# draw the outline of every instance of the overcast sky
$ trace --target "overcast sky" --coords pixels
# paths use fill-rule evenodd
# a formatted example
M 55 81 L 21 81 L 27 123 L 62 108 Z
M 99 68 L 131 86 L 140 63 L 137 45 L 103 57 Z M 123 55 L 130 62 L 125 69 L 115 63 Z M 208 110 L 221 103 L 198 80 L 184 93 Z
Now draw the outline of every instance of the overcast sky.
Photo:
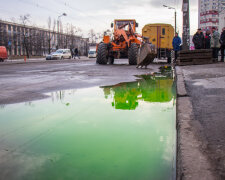
M 68 22 L 69 23 L 81 28 L 84 36 L 87 36 L 87 32 L 91 29 L 94 29 L 95 32 L 102 32 L 108 29 L 110 29 L 110 25 L 113 20 L 117 18 L 120 19 L 127 18 L 136 19 L 139 24 L 138 30 L 140 33 L 142 28 L 145 24 L 152 23 L 168 23 L 174 25 L 174 11 L 163 7 L 163 4 L 177 8 L 178 22 L 178 29 L 181 35 L 182 29 L 182 14 L 181 10 L 182 4 L 182 0 L 37 0 L 7 0 L 1 2 L 0 11 L 0 18 L 4 20 L 10 21 L 14 21 L 19 22 L 19 15 L 30 14 L 31 16 L 30 26 L 34 24 L 41 27 L 47 27 L 47 20 L 49 16 L 53 19 L 57 19 L 58 16 L 65 12 L 69 15 L 66 17 L 62 17 L 62 21 L 65 26 Z M 198 0 L 190 0 L 190 7 L 191 35 L 196 31 L 198 24 Z

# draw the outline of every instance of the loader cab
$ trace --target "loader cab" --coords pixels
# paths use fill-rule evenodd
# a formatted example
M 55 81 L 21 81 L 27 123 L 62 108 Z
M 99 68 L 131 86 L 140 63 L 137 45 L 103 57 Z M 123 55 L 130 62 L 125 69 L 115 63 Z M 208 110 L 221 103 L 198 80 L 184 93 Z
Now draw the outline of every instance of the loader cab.
M 122 19 L 120 20 L 118 19 L 114 21 L 114 25 L 112 22 L 111 27 L 112 29 L 114 26 L 114 31 L 116 31 L 120 27 L 126 24 L 131 23 L 132 27 L 133 27 L 133 31 L 136 32 L 136 28 L 138 27 L 138 23 L 136 23 L 136 20 L 132 19 L 134 20 L 130 19 L 131 20 L 127 19 Z M 126 26 L 125 25 L 124 30 L 128 30 L 128 26 Z

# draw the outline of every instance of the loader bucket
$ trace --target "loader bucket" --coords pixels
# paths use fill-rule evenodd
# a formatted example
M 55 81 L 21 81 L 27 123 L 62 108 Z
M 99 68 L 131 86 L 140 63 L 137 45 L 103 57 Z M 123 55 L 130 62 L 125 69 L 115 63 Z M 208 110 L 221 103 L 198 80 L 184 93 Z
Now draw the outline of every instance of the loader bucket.
M 139 50 L 138 60 L 137 61 L 138 67 L 141 66 L 141 67 L 146 66 L 153 62 L 153 60 L 157 57 L 157 53 L 156 49 L 154 45 L 149 43 L 144 43 Z

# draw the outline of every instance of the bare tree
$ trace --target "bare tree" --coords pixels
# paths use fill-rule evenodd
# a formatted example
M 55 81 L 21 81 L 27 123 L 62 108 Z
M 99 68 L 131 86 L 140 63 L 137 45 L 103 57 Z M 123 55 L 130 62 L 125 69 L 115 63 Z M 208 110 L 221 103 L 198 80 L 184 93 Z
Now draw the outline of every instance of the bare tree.
M 89 41 L 92 43 L 96 43 L 96 35 L 93 29 L 91 29 L 88 34 L 89 36 Z
M 29 40 L 30 34 L 27 28 L 26 28 L 28 21 L 29 23 L 30 15 L 28 14 L 24 15 L 21 15 L 20 17 L 20 21 L 23 27 L 22 36 L 23 36 L 23 40 L 22 45 L 23 43 L 23 48 L 25 49 L 27 57 L 29 58 L 30 57 L 29 48 Z
M 12 21 L 10 22 L 17 23 L 17 20 L 13 17 L 9 19 Z
M 64 36 L 62 35 L 64 31 L 62 21 L 60 20 L 58 20 L 58 34 L 59 32 L 58 37 L 59 35 L 58 40 L 58 47 L 56 48 L 60 48 L 64 46 Z
M 29 48 L 30 54 L 40 56 L 44 55 L 43 54 L 44 51 L 45 53 L 45 41 L 47 40 L 48 36 L 47 31 L 41 31 L 38 27 L 34 26 L 31 28 L 29 28 L 30 33 L 29 34 Z
M 33 49 L 35 55 L 40 55 L 38 56 L 42 55 L 42 42 L 43 42 L 42 38 L 43 38 L 42 34 L 40 30 L 37 29 L 39 28 L 34 27 L 33 30 L 31 40 L 31 45 Z
M 47 23 L 48 21 L 48 35 L 47 39 L 48 47 L 48 52 L 50 55 L 52 48 L 51 44 L 52 46 L 52 40 L 55 33 L 56 24 L 56 20 L 54 20 L 53 24 L 51 18 L 52 17 L 49 17 Z
M 78 27 L 75 27 L 74 25 L 74 35 L 78 35 L 81 36 L 80 33 L 82 33 L 82 29 Z
M 71 49 L 75 47 L 76 45 L 76 38 L 77 34 L 79 34 L 82 30 L 81 29 L 77 27 L 72 24 L 69 26 L 69 32 L 70 46 Z
M 71 53 L 73 49 L 75 44 L 75 32 L 76 34 L 75 29 L 75 25 L 74 27 L 71 23 L 69 31 L 70 45 L 70 47 Z
M 103 39 L 103 34 L 105 33 L 96 33 L 95 39 L 97 44 L 98 43 L 101 42 Z
M 70 36 L 71 38 L 70 33 L 70 24 L 67 24 L 65 30 L 66 36 L 65 34 L 64 43 L 64 48 L 67 48 L 70 43 Z

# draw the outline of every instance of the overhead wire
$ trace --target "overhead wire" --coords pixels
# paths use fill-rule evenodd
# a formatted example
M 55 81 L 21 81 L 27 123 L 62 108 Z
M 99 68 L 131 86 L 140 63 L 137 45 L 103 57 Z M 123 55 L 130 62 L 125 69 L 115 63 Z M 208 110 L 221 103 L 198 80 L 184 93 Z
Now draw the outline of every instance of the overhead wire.
M 64 7 L 74 11 L 74 12 L 78 12 L 82 14 L 80 15 L 84 15 L 84 18 L 88 18 L 98 23 L 98 27 L 100 26 L 106 30 L 105 25 L 107 24 L 108 27 L 108 23 L 102 20 L 100 20 L 94 16 L 86 14 L 86 12 L 85 11 L 80 9 L 81 8 L 74 7 L 74 5 L 72 5 L 64 0 L 51 0 L 53 1 L 60 5 L 60 6 L 64 6 Z M 42 5 L 40 2 L 24 0 L 16 0 L 21 3 L 25 3 L 29 5 L 37 8 L 42 9 L 46 11 L 51 12 L 58 16 L 59 14 L 59 12 L 53 8 L 50 8 L 47 6 Z M 79 27 L 79 25 L 91 27 L 89 28 L 92 29 L 94 23 L 92 24 L 88 22 L 83 21 L 82 18 L 78 18 L 80 17 L 73 14 L 70 14 L 66 17 L 69 19 L 73 20 L 74 23 L 76 20 L 78 25 L 75 26 Z M 173 3 L 176 8 L 177 10 L 179 5 L 180 7 L 180 1 L 178 0 L 174 0 L 171 2 L 170 0 L 170 4 Z
M 73 10 L 76 10 L 83 14 L 85 14 L 87 13 L 82 10 L 76 7 L 73 7 L 69 4 L 64 1 L 60 0 L 53 0 L 58 3 L 61 2 L 63 4 L 65 4 L 63 5 Z M 95 16 L 86 15 L 86 17 L 88 17 L 98 22 L 107 24 L 109 24 L 103 21 L 101 21 L 96 18 L 93 17 Z
M 32 2 L 24 0 L 16 0 L 22 3 L 25 3 L 34 7 L 45 10 L 46 11 L 51 12 L 57 15 L 58 17 L 59 13 L 59 12 L 47 7 L 41 5 L 40 3 L 36 2 Z M 71 14 L 66 17 L 74 21 L 75 18 L 78 22 L 79 20 L 79 23 L 89 27 L 92 28 L 92 25 L 90 23 L 86 23 L 79 18 L 74 16 L 74 15 Z M 76 8 L 74 8 L 70 6 L 69 7 L 66 3 L 66 6 L 73 10 L 76 9 L 77 11 L 79 10 L 81 13 L 82 11 L 78 9 Z M 77 27 L 79 28 L 79 24 Z M 56 0 L 55 2 L 57 2 Z

